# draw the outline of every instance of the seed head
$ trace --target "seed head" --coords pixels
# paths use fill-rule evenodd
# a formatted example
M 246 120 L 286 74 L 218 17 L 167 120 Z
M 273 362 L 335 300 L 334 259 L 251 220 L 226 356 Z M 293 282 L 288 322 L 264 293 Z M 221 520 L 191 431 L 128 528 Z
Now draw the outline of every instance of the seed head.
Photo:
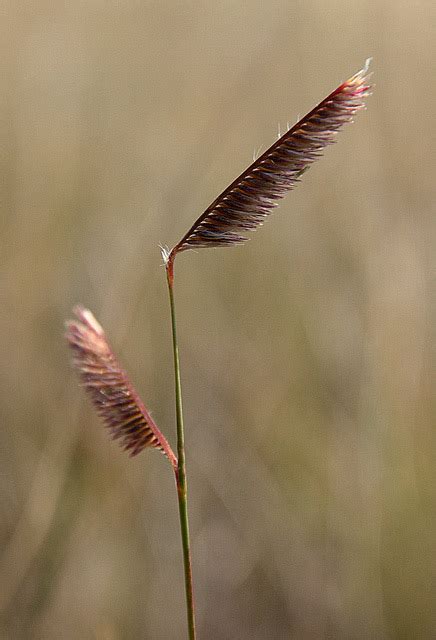
M 73 311 L 78 319 L 67 322 L 66 338 L 73 351 L 73 363 L 92 402 L 114 439 L 119 439 L 123 448 L 129 451 L 132 457 L 147 447 L 162 450 L 175 469 L 177 465 L 176 458 L 168 442 L 158 428 L 136 392 L 127 375 L 118 362 L 108 342 L 101 326 L 90 311 L 78 305 Z

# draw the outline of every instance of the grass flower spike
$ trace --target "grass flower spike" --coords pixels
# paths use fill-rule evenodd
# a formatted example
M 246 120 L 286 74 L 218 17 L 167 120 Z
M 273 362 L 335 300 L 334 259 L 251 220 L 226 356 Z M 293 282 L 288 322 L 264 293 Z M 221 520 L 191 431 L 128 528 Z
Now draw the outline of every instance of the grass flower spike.
M 73 310 L 78 319 L 67 322 L 66 337 L 74 353 L 74 362 L 83 383 L 98 413 L 111 433 L 113 439 L 119 439 L 123 448 L 133 456 L 139 453 L 146 448 L 155 448 L 162 451 L 174 467 L 178 464 L 168 442 L 158 428 L 130 382 L 128 376 L 119 364 L 106 338 L 104 331 L 91 312 L 79 306 Z
M 297 184 L 301 175 L 321 154 L 324 148 L 335 141 L 337 133 L 343 125 L 351 121 L 356 112 L 365 106 L 364 99 L 370 92 L 368 68 L 371 59 L 368 59 L 363 69 L 343 83 L 283 135 L 216 198 L 172 250 L 169 256 L 169 262 L 173 261 L 177 253 L 192 248 L 226 246 L 236 245 L 247 240 L 244 233 L 260 226 L 282 198 Z

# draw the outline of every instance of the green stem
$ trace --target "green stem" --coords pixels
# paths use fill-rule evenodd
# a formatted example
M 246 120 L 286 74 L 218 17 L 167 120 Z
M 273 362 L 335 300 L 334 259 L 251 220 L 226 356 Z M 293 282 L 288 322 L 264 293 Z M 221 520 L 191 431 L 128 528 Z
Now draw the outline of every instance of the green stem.
M 175 309 L 173 287 L 173 261 L 167 263 L 167 278 L 170 302 L 174 360 L 176 407 L 177 438 L 178 464 L 176 474 L 176 479 L 178 498 L 184 565 L 186 600 L 189 640 L 195 640 L 196 635 L 192 575 L 189 527 L 187 497 L 187 485 L 185 461 L 184 431 L 179 354 L 177 341 Z

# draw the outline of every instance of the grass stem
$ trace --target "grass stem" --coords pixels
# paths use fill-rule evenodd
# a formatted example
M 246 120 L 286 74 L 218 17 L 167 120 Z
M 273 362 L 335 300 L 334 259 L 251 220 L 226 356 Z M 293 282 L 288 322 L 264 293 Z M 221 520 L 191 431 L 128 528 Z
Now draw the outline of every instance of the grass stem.
M 184 566 L 186 601 L 189 640 L 195 640 L 196 638 L 192 572 L 189 527 L 187 496 L 187 484 L 185 460 L 184 432 L 180 366 L 177 337 L 175 309 L 173 285 L 174 281 L 173 274 L 173 263 L 171 259 L 167 264 L 167 278 L 170 302 L 173 346 L 175 382 L 176 408 L 177 438 L 178 464 L 176 472 L 176 479 L 178 498 Z

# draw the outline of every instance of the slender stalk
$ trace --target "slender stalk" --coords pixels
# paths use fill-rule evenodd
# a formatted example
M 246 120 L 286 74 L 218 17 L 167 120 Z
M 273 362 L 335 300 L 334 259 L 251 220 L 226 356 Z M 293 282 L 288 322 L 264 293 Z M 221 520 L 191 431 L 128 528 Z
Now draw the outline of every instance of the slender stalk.
M 186 603 L 189 640 L 195 640 L 196 636 L 192 574 L 189 528 L 187 497 L 187 483 L 185 461 L 184 430 L 179 356 L 177 339 L 175 309 L 173 286 L 173 262 L 171 259 L 167 264 L 167 278 L 170 302 L 174 361 L 176 408 L 177 438 L 178 464 L 175 474 L 178 496 L 179 511 L 184 564 Z

